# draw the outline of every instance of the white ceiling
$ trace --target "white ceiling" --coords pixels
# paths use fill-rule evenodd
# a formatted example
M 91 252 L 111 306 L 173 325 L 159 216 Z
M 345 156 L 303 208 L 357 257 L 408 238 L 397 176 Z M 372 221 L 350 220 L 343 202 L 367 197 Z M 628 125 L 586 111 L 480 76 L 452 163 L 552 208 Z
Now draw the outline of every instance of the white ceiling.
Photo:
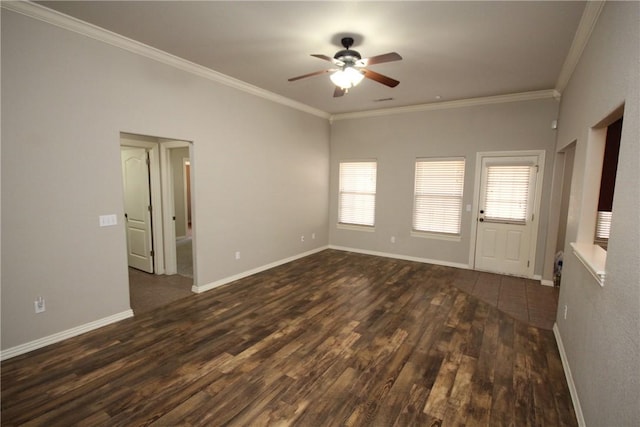
M 585 2 L 534 1 L 530 2 L 446 2 L 398 1 L 385 2 L 333 1 L 197 1 L 50 1 L 38 3 L 258 87 L 331 114 L 432 103 L 440 96 L 442 101 L 447 101 L 551 89 L 555 87 L 585 7 Z M 345 34 L 355 38 L 354 49 L 368 57 L 394 51 L 403 56 L 402 61 L 374 65 L 370 69 L 401 81 L 395 89 L 367 80 L 341 98 L 333 98 L 333 87 L 326 74 L 288 83 L 288 78 L 332 67 L 331 63 L 309 56 L 313 53 L 331 56 L 341 48 L 339 41 Z

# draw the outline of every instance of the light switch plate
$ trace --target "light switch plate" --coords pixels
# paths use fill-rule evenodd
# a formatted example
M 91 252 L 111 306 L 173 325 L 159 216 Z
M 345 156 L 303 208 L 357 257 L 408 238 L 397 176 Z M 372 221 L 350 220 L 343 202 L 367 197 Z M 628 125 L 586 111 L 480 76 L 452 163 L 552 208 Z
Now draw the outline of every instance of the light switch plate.
M 111 215 L 103 215 L 99 216 L 99 221 L 100 227 L 104 227 L 117 225 L 117 215 L 113 214 L 109 214 Z

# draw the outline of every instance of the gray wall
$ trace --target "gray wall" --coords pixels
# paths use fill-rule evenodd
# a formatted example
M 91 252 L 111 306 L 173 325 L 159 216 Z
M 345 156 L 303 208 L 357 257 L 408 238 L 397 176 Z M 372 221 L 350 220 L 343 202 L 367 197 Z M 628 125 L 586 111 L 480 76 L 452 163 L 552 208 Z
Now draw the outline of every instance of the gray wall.
M 195 249 L 197 285 L 204 285 L 327 245 L 329 152 L 329 126 L 327 120 L 257 97 L 57 27 L 3 9 L 2 20 L 2 343 L 3 350 L 127 311 L 129 302 L 119 138 L 122 132 L 193 141 Z M 119 224 L 114 227 L 98 228 L 99 214 L 118 214 Z M 47 312 L 35 315 L 33 301 L 39 295 L 46 299 Z M 235 251 L 242 251 L 242 259 L 234 260 Z M 299 239 L 302 234 L 308 235 L 303 244 Z M 316 240 L 308 238 L 315 231 Z
M 194 141 L 194 210 L 198 284 L 205 284 L 328 244 L 329 235 L 331 244 L 465 264 L 469 258 L 471 214 L 464 213 L 461 243 L 409 238 L 413 161 L 420 156 L 461 155 L 467 158 L 464 204 L 471 204 L 476 151 L 545 148 L 547 154 L 536 271 L 541 272 L 550 183 L 554 134 L 549 127 L 558 107 L 554 101 L 536 101 L 338 121 L 330 129 L 326 121 L 191 75 L 76 34 L 2 10 L 2 151 L 1 155 L 2 211 L 2 350 L 116 314 L 129 309 L 119 152 L 120 131 Z M 639 3 L 608 3 L 561 101 L 557 150 L 577 140 L 566 241 L 577 239 L 584 189 L 587 130 L 625 101 L 626 105 L 605 286 L 600 288 L 567 248 L 559 308 L 568 307 L 568 319 L 558 316 L 558 328 L 588 425 L 635 425 L 640 417 L 640 284 L 640 233 L 638 225 L 640 168 Z M 336 229 L 337 165 L 340 160 L 365 157 L 379 160 L 377 231 L 367 234 Z M 118 213 L 118 227 L 98 228 L 98 214 Z M 45 314 L 33 313 L 33 299 L 40 294 L 48 300 Z M 314 232 L 318 238 L 300 243 L 300 235 Z M 241 261 L 233 260 L 234 251 L 243 251 Z M 388 239 L 393 234 L 399 239 L 393 247 Z
M 449 109 L 335 121 L 331 129 L 331 187 L 329 224 L 331 245 L 433 260 L 445 263 L 468 265 L 470 249 L 473 242 L 471 230 L 475 215 L 465 211 L 464 206 L 473 204 L 477 153 L 483 151 L 545 150 L 545 169 L 537 247 L 535 274 L 541 274 L 545 247 L 546 225 L 556 131 L 551 129 L 551 122 L 557 118 L 558 101 L 547 99 Z M 466 161 L 461 238 L 459 242 L 411 236 L 415 160 L 419 157 L 438 157 L 464 156 Z M 375 233 L 337 228 L 338 172 L 339 162 L 352 159 L 378 159 Z M 390 242 L 391 236 L 396 236 L 396 244 Z
M 605 285 L 600 287 L 566 245 L 557 324 L 587 425 L 594 426 L 637 426 L 640 418 L 640 237 L 638 222 L 640 218 L 640 83 L 640 2 L 607 2 L 578 65 L 562 98 L 559 121 L 558 150 L 577 140 L 567 228 L 567 242 L 592 240 L 594 234 L 588 229 L 588 215 L 595 216 L 598 189 L 583 186 L 585 174 L 594 172 L 586 169 L 589 128 L 596 125 L 624 102 L 625 108 L 614 199 L 612 227 L 607 254 Z M 567 320 L 562 314 L 567 305 Z

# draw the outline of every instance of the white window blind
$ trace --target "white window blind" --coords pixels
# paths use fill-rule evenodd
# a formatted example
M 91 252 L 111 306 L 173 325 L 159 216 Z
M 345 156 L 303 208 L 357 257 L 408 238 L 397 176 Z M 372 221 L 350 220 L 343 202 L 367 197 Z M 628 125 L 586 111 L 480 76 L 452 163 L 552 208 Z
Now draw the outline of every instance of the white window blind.
M 486 199 L 484 209 L 486 218 L 515 222 L 526 222 L 530 195 L 529 192 L 532 167 L 530 165 L 512 166 L 505 166 L 497 165 L 487 167 Z
M 413 229 L 417 231 L 456 234 L 460 233 L 465 163 L 464 159 L 457 158 L 444 160 L 438 159 L 420 159 L 416 161 L 413 222 Z
M 373 162 L 344 162 L 340 163 L 339 179 L 339 205 L 338 222 L 342 224 L 346 224 L 370 226 L 374 226 L 375 222 L 376 176 L 377 170 L 377 164 L 374 160 Z
M 609 239 L 611 223 L 612 216 L 611 212 L 602 211 L 598 211 L 597 215 L 596 232 L 596 239 Z

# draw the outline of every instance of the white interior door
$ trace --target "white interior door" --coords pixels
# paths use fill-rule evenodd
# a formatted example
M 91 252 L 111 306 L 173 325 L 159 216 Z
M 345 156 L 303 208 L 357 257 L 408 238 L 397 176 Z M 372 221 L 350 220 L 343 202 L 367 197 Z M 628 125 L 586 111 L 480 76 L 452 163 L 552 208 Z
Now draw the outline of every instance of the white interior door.
M 476 237 L 475 269 L 505 274 L 528 277 L 532 277 L 536 235 L 532 232 L 537 229 L 534 209 L 537 205 L 536 200 L 539 175 L 538 156 L 525 156 L 521 157 L 482 157 Z
M 152 230 L 150 194 L 149 168 L 147 151 L 143 148 L 123 147 L 121 151 L 124 189 L 124 200 L 127 243 L 128 263 L 130 267 L 153 273 L 153 261 Z

